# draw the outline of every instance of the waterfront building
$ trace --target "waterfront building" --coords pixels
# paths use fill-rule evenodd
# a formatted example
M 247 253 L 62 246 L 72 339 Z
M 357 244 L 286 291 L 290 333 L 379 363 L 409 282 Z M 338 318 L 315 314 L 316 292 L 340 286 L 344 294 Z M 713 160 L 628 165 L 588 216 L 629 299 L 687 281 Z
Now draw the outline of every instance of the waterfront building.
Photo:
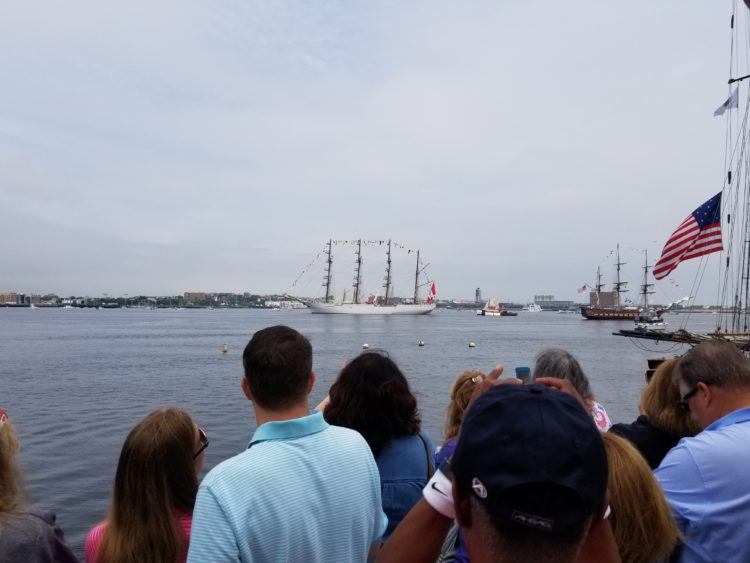
M 564 300 L 556 300 L 554 295 L 549 294 L 545 295 L 534 295 L 534 303 L 539 306 L 544 310 L 565 310 L 573 308 L 576 304 L 572 301 Z
M 26 295 L 22 293 L 12 292 L 2 292 L 0 295 L 0 304 L 17 305 L 24 304 Z

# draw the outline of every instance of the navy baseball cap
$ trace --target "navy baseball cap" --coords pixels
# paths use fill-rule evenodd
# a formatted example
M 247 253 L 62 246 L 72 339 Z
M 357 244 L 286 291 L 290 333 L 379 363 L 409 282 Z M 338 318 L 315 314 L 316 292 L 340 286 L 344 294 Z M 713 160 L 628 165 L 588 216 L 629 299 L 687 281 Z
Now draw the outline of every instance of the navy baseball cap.
M 479 396 L 464 417 L 458 443 L 451 463 L 459 495 L 473 494 L 486 508 L 494 521 L 500 522 L 504 529 L 534 529 L 560 537 L 571 537 L 580 533 L 586 521 L 603 504 L 608 480 L 607 458 L 600 434 L 590 416 L 577 400 L 569 394 L 541 385 L 498 385 Z

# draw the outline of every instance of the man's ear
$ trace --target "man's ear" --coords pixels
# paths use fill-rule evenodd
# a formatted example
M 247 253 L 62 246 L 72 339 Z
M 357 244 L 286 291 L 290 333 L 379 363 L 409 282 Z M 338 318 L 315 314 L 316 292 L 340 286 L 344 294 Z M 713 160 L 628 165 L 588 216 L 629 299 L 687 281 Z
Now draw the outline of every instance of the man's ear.
M 453 500 L 456 520 L 459 526 L 463 528 L 470 527 L 471 525 L 471 513 L 470 500 L 468 497 L 464 499 L 460 499 L 458 494 L 456 485 L 454 480 L 452 490 Z
M 314 372 L 311 372 L 311 373 L 308 380 L 307 391 L 308 396 L 311 392 L 313 388 L 314 384 L 316 380 L 316 376 Z
M 249 401 L 253 402 L 253 396 L 249 386 L 249 384 L 247 379 L 244 375 L 241 380 L 241 387 L 246 397 Z
M 701 401 L 704 405 L 706 407 L 710 406 L 714 398 L 712 390 L 709 386 L 702 382 L 697 382 L 698 395 L 697 400 Z

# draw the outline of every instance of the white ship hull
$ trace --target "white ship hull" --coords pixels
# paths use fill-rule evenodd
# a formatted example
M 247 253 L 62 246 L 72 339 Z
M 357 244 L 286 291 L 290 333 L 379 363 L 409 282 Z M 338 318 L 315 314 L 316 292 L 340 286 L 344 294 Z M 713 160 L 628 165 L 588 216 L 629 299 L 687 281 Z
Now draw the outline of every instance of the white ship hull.
M 312 313 L 325 314 L 375 315 L 421 315 L 431 313 L 435 308 L 435 304 L 408 304 L 386 305 L 363 304 L 347 303 L 342 304 L 322 303 L 308 303 L 308 307 L 311 309 Z

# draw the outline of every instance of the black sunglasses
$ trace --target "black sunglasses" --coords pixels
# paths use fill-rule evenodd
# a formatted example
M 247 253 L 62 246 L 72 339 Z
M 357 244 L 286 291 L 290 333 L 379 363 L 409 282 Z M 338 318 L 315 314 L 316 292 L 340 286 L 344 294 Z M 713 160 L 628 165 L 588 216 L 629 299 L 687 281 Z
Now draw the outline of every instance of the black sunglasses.
M 696 386 L 677 402 L 678 406 L 686 412 L 690 414 L 691 410 L 688 401 L 692 397 L 698 392 L 698 387 Z
M 197 458 L 209 445 L 209 441 L 205 432 L 202 428 L 198 428 L 200 442 L 201 446 L 195 454 L 194 453 L 193 459 Z

